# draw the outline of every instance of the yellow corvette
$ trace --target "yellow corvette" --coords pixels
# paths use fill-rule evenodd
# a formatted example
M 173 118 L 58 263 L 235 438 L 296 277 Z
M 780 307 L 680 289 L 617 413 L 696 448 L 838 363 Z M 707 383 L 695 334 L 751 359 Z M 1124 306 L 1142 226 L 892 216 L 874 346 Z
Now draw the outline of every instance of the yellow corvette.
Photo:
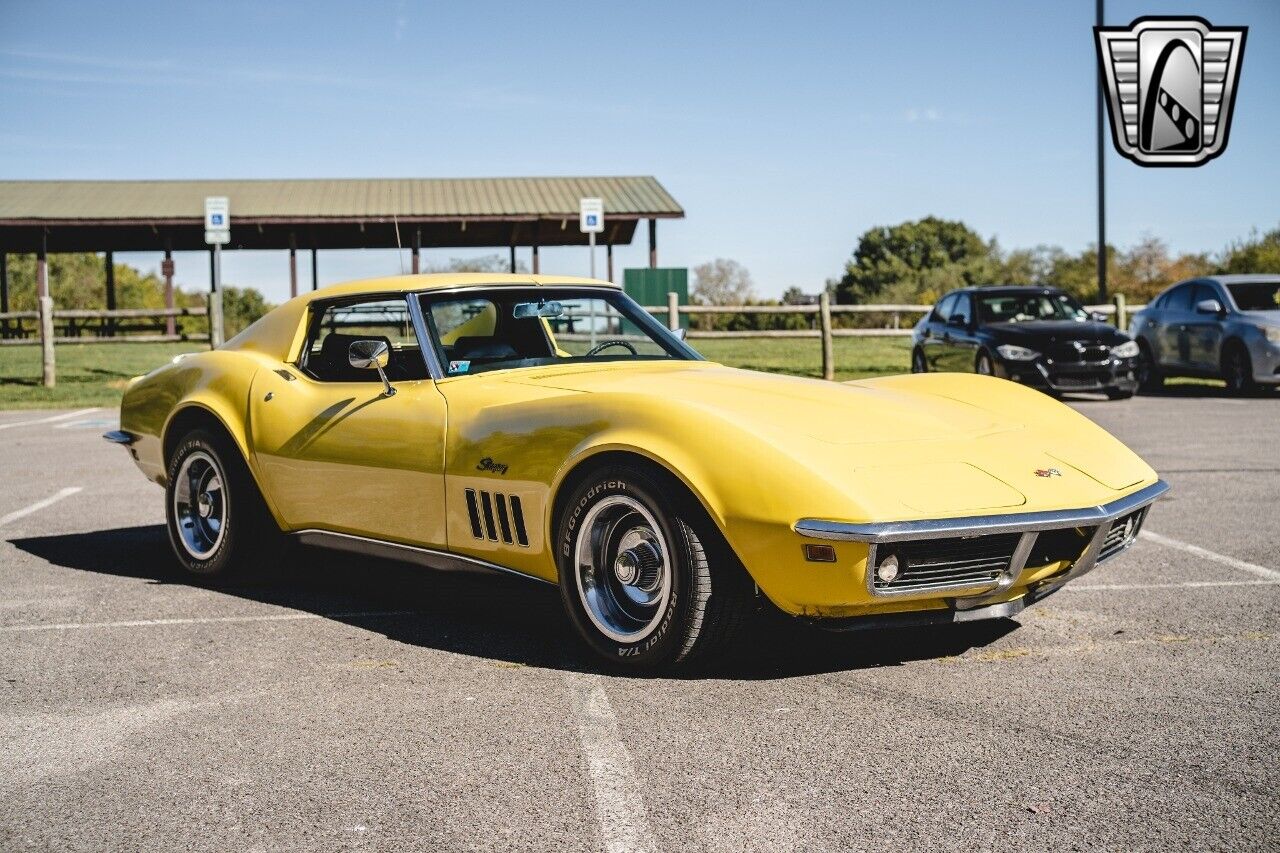
M 1010 616 L 1131 545 L 1150 505 L 1167 487 L 1141 459 L 1089 420 L 1043 394 L 1003 380 L 967 374 L 919 374 L 839 384 L 732 369 L 706 361 L 611 283 L 563 277 L 460 274 L 394 277 L 348 283 L 292 299 L 214 351 L 184 356 L 130 383 L 122 402 L 121 429 L 106 438 L 126 446 L 146 476 L 165 487 L 169 535 L 179 561 L 192 574 L 216 579 L 249 572 L 291 542 L 406 560 L 441 569 L 510 571 L 558 584 L 570 617 L 591 648 L 626 667 L 651 668 L 702 658 L 728 642 L 763 597 L 782 611 L 833 628 L 960 621 Z

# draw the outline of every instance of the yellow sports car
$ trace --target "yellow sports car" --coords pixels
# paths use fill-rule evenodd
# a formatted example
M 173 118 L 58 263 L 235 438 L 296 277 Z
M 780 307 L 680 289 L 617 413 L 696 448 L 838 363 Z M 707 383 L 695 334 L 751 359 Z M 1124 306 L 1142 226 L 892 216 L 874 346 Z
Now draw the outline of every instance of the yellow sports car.
M 1089 420 L 1042 394 L 1003 380 L 967 374 L 908 375 L 840 384 L 732 369 L 707 361 L 610 283 L 565 277 L 461 274 L 394 277 L 348 283 L 292 299 L 214 351 L 183 356 L 128 385 L 121 407 L 121 429 L 106 438 L 126 446 L 146 476 L 165 487 L 169 535 L 178 558 L 189 573 L 213 579 L 240 575 L 275 559 L 288 542 L 407 560 L 438 569 L 508 571 L 559 584 L 566 611 L 591 648 L 626 667 L 650 668 L 688 662 L 722 648 L 765 598 L 783 612 L 832 628 L 961 621 L 1010 616 L 1131 545 L 1150 505 L 1167 487 L 1141 459 Z

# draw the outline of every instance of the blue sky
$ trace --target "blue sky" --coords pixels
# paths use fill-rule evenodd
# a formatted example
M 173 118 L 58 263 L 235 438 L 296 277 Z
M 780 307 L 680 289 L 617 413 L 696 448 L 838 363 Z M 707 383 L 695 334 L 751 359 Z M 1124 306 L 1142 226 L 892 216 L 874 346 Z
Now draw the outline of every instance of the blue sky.
M 0 0 L 0 178 L 255 178 L 653 174 L 685 205 L 688 219 L 659 225 L 660 263 L 687 266 L 722 255 L 748 266 L 762 295 L 776 295 L 792 283 L 812 292 L 839 272 L 865 228 L 933 214 L 962 220 L 1008 247 L 1057 244 L 1076 251 L 1095 239 L 1093 2 L 665 3 L 598 4 L 520 3 L 75 3 Z M 1223 157 L 1198 169 L 1144 170 L 1108 152 L 1109 240 L 1124 247 L 1151 233 L 1180 251 L 1216 251 L 1236 237 L 1280 223 L 1280 2 L 1144 3 L 1111 0 L 1106 23 L 1125 24 L 1141 14 L 1201 14 L 1215 24 L 1251 27 L 1229 148 Z M 281 299 L 288 291 L 284 253 L 230 253 L 224 277 Z M 321 254 L 321 283 L 400 270 L 394 251 Z M 586 273 L 585 249 L 544 251 L 546 271 Z M 178 258 L 180 282 L 204 287 L 208 263 L 195 256 Z M 617 251 L 619 267 L 646 263 L 639 242 Z M 122 259 L 149 269 L 159 262 L 154 255 L 128 255 Z

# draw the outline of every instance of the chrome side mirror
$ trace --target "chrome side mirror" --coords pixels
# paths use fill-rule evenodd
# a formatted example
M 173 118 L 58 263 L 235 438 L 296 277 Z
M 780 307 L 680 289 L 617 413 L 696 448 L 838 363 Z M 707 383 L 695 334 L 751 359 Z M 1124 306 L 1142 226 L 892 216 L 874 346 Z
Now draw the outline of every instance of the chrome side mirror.
M 384 387 L 384 396 L 393 396 L 397 391 L 389 382 L 384 369 L 389 364 L 390 348 L 386 342 L 375 340 L 360 340 L 352 342 L 349 346 L 349 364 L 353 367 L 361 369 L 376 369 Z
M 669 331 L 680 341 L 685 341 L 687 337 L 687 329 L 683 327 L 675 329 Z
M 1225 313 L 1222 304 L 1216 299 L 1210 298 L 1198 302 L 1195 307 L 1196 313 L 1219 315 Z

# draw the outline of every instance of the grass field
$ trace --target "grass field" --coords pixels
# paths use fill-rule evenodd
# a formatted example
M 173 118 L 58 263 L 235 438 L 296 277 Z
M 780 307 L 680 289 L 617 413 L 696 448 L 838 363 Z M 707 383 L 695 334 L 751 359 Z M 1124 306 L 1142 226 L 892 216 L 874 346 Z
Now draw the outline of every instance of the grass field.
M 126 380 L 163 364 L 177 354 L 204 349 L 201 344 L 78 344 L 57 346 L 57 385 L 53 390 L 41 387 L 40 349 L 35 346 L 0 346 L 0 409 L 60 408 L 117 405 Z M 814 339 L 704 339 L 690 342 L 709 359 L 734 367 L 814 377 L 821 377 L 820 342 Z M 910 340 L 906 338 L 835 338 L 834 345 L 837 381 L 906 372 L 909 365 Z

